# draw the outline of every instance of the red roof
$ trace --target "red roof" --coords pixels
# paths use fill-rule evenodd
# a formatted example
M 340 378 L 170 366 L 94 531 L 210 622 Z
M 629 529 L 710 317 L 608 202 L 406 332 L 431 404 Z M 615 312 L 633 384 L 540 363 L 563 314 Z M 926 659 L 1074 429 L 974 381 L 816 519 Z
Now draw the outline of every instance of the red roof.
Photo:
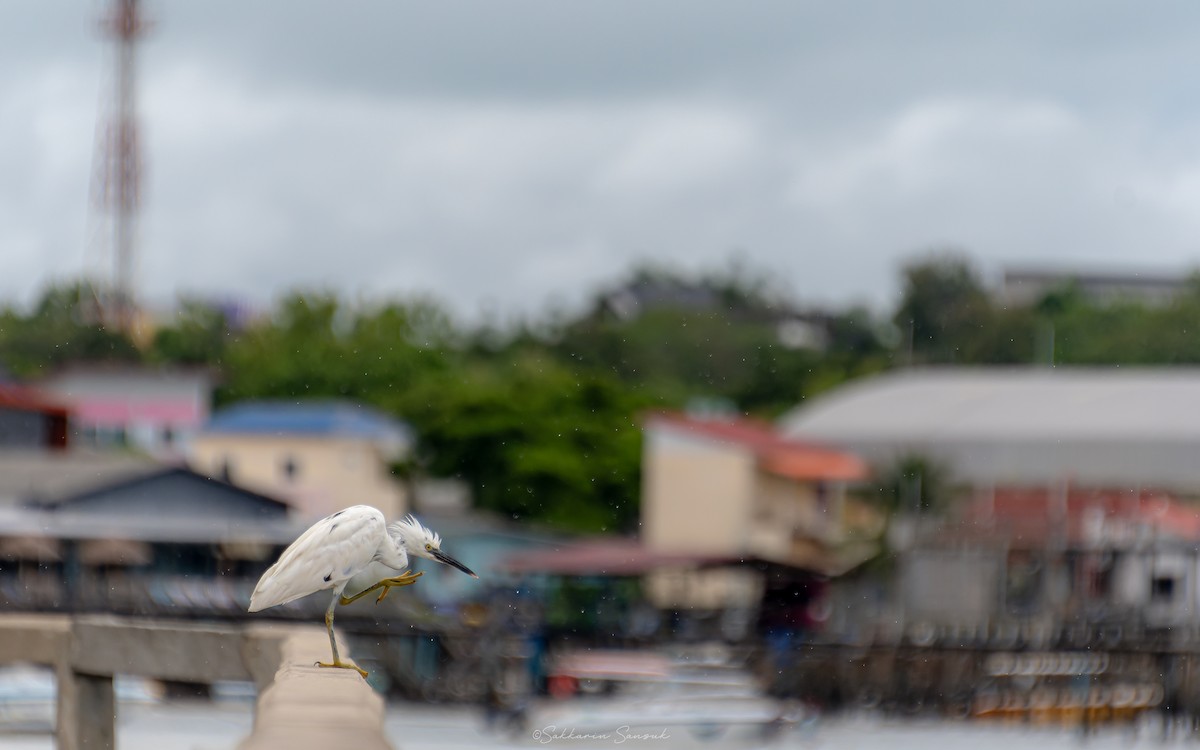
M 827 551 L 816 546 L 789 559 L 777 559 L 754 554 L 723 554 L 696 552 L 662 552 L 649 549 L 635 539 L 618 537 L 583 540 L 563 545 L 512 554 L 501 560 L 498 567 L 506 572 L 518 574 L 535 573 L 564 576 L 597 576 L 620 577 L 640 576 L 656 570 L 672 568 L 705 568 L 747 564 L 780 566 L 828 575 L 839 575 L 861 563 L 874 554 L 874 546 L 868 545 L 870 549 L 851 545 L 840 551 Z
M 1045 539 L 1059 520 L 1065 524 L 1068 539 L 1081 540 L 1089 533 L 1088 528 L 1102 524 L 1107 527 L 1148 528 L 1164 535 L 1185 539 L 1200 540 L 1200 506 L 1185 503 L 1165 492 L 1151 489 L 1121 489 L 1072 487 L 1066 490 L 1043 487 L 1007 487 L 995 489 L 994 495 L 984 494 L 968 507 L 966 520 L 972 522 L 998 522 L 1010 527 L 1015 534 L 1029 541 Z
M 24 411 L 34 411 L 61 417 L 67 416 L 68 410 L 64 405 L 47 397 L 37 390 L 29 387 L 10 383 L 0 382 L 0 408 L 12 409 Z
M 633 539 L 612 538 L 580 542 L 566 546 L 520 553 L 510 556 L 503 561 L 502 567 L 513 573 L 539 572 L 563 575 L 589 575 L 634 576 L 665 567 L 694 565 L 718 559 L 712 556 L 689 554 L 671 554 L 652 551 Z
M 645 651 L 588 650 L 590 651 L 572 651 L 561 654 L 555 659 L 551 668 L 551 674 L 572 676 L 578 679 L 615 679 L 628 680 L 665 678 L 671 673 L 671 664 L 669 659 L 661 654 Z
M 869 473 L 866 463 L 856 455 L 824 446 L 783 437 L 769 423 L 746 418 L 698 418 L 676 413 L 657 413 L 646 419 L 648 426 L 665 426 L 717 441 L 740 445 L 754 452 L 762 470 L 775 475 L 802 481 L 851 481 L 865 479 Z

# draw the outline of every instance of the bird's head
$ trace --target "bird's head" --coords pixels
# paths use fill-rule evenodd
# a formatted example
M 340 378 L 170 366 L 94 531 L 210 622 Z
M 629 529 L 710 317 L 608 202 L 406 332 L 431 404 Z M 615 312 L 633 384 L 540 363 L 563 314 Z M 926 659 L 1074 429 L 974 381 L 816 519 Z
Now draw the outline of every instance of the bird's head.
M 467 567 L 449 555 L 441 551 L 441 537 L 435 532 L 422 525 L 415 517 L 410 514 L 403 519 L 394 523 L 389 527 L 393 534 L 404 546 L 409 555 L 433 560 L 456 568 L 474 578 L 479 577 Z

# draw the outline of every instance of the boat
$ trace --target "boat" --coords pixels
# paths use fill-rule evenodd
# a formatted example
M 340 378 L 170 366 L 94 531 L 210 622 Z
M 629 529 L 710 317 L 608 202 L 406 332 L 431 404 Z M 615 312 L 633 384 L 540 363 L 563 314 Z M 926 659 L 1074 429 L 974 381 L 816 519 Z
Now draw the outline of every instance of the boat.
M 551 685 L 557 685 L 559 699 L 538 707 L 526 718 L 535 742 L 569 740 L 573 743 L 621 743 L 632 740 L 670 740 L 671 748 L 692 743 L 709 747 L 716 743 L 739 747 L 768 744 L 816 718 L 814 713 L 799 702 L 778 700 L 766 695 L 752 673 L 741 665 L 674 657 L 648 652 L 587 652 L 564 655 L 550 672 Z M 571 694 L 564 687 L 573 681 L 579 688 Z

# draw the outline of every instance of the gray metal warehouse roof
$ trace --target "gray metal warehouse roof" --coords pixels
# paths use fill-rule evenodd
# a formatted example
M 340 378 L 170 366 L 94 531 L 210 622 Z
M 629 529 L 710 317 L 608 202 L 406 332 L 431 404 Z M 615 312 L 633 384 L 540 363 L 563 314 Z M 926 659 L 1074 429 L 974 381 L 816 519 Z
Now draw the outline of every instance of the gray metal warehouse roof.
M 859 381 L 808 402 L 784 416 L 779 424 L 787 436 L 818 439 L 855 450 L 878 463 L 905 453 L 925 453 L 943 461 L 962 478 L 977 481 L 1027 483 L 1067 478 L 1096 483 L 1200 488 L 1200 368 L 938 368 L 901 371 Z

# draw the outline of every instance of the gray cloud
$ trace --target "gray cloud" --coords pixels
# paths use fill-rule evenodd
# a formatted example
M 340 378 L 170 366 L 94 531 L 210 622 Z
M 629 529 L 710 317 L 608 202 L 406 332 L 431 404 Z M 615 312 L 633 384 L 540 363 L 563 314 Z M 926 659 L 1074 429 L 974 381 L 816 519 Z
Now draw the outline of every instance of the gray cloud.
M 1189 73 L 1196 63 L 1196 7 L 1180 3 L 1137 9 L 1114 3 L 1010 3 L 984 9 L 951 2 L 834 4 L 763 1 L 744 6 L 676 1 L 615 6 L 607 2 L 406 3 L 370 2 L 339 6 L 301 0 L 288 4 L 150 3 L 157 25 L 143 48 L 141 102 L 148 156 L 139 284 L 149 297 L 162 299 L 178 291 L 231 292 L 262 302 L 296 285 L 333 287 L 353 293 L 432 292 L 468 315 L 483 310 L 536 311 L 552 299 L 572 301 L 638 259 L 653 258 L 695 267 L 722 263 L 736 252 L 772 271 L 805 300 L 887 302 L 902 258 L 930 246 L 953 244 L 974 251 L 991 270 L 1006 262 L 1039 260 L 1184 270 L 1196 258 L 1200 162 Z M 87 259 L 87 194 L 103 51 L 84 10 L 24 4 L 0 9 L 0 296 L 27 299 L 46 278 L 79 272 Z

